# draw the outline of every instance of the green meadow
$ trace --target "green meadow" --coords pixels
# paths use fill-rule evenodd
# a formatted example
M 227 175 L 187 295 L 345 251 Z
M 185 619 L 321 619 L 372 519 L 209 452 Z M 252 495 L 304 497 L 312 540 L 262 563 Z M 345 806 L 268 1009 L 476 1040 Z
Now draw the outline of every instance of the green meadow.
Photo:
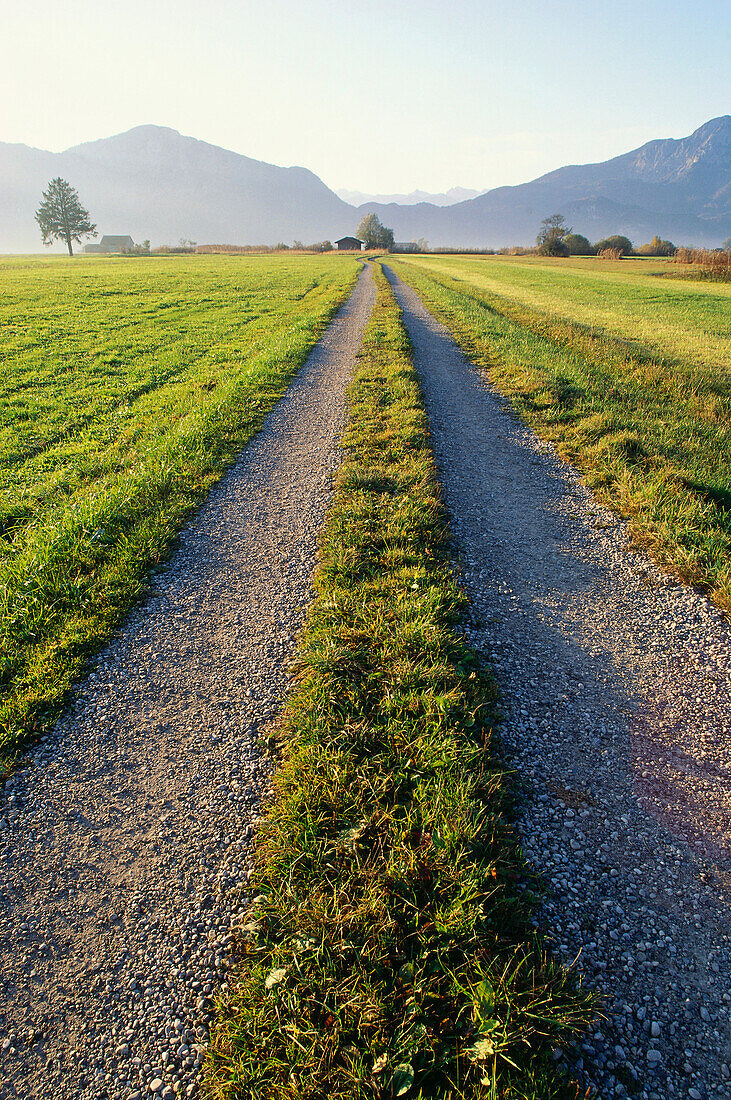
M 165 556 L 184 518 L 258 428 L 355 282 L 360 263 L 343 257 L 193 256 L 168 258 L 21 258 L 0 260 L 0 390 L 2 401 L 0 434 L 0 752 L 7 761 L 25 739 L 48 726 L 76 675 L 145 588 L 149 570 Z
M 560 453 L 580 469 L 597 496 L 628 520 L 635 540 L 682 578 L 703 587 L 720 606 L 731 610 L 731 286 L 671 277 L 674 266 L 662 261 L 630 260 L 402 256 L 388 258 L 388 264 L 417 291 L 452 332 L 468 354 L 538 434 L 554 442 Z

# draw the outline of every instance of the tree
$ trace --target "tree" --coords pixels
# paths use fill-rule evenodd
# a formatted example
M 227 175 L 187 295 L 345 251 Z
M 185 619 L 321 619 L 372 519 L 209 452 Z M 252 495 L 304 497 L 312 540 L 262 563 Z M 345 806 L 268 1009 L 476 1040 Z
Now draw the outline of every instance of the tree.
M 633 247 L 632 243 L 626 236 L 620 235 L 615 235 L 602 239 L 593 246 L 597 253 L 608 250 L 614 250 L 619 251 L 621 255 L 630 255 L 633 251 Z
M 584 235 L 572 233 L 568 233 L 562 240 L 570 255 L 587 256 L 593 255 L 594 250 L 588 239 Z
M 539 253 L 545 256 L 566 256 L 570 253 L 564 239 L 572 232 L 571 228 L 565 225 L 563 215 L 555 214 L 543 219 L 539 233 L 536 239 Z
M 383 226 L 375 212 L 363 216 L 356 231 L 356 237 L 364 241 L 366 249 L 383 249 L 389 251 L 394 247 L 394 235 L 392 230 Z
M 638 255 L 657 257 L 669 257 L 675 255 L 677 248 L 671 241 L 662 239 L 655 235 L 651 241 L 638 247 L 636 251 Z
M 731 252 L 731 237 L 728 237 L 721 245 L 722 250 Z
M 43 244 L 49 246 L 54 239 L 65 241 L 69 255 L 73 256 L 72 240 L 80 243 L 83 237 L 97 237 L 96 226 L 90 222 L 89 212 L 81 206 L 77 191 L 64 179 L 57 177 L 50 182 L 46 191 L 42 192 L 42 201 L 35 215 L 42 234 Z

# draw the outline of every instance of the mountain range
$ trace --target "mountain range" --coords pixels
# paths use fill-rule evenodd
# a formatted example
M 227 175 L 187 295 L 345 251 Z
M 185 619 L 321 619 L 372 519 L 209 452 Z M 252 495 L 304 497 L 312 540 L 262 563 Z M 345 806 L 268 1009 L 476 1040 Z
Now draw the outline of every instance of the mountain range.
M 335 194 L 351 205 L 358 206 L 373 202 L 383 204 L 396 203 L 400 205 L 414 205 L 418 203 L 425 202 L 438 206 L 446 206 L 471 199 L 483 193 L 479 190 L 460 187 L 454 187 L 445 192 L 437 193 L 431 193 L 420 190 L 415 190 L 409 193 L 390 194 L 368 194 L 363 192 L 338 189 Z
M 422 200 L 412 204 L 370 201 L 356 206 L 346 202 L 307 168 L 274 166 L 158 126 L 142 125 L 119 135 L 53 153 L 18 144 L 0 143 L 0 252 L 40 251 L 40 239 L 33 215 L 50 178 L 61 175 L 75 187 L 102 234 L 129 234 L 137 241 L 174 244 L 183 236 L 201 243 L 272 244 L 298 239 L 307 243 L 354 233 L 363 213 L 374 211 L 402 242 L 424 237 L 432 246 L 487 247 L 533 243 L 542 218 L 560 212 L 575 230 L 593 239 L 620 232 L 639 244 L 657 234 L 676 242 L 715 247 L 731 235 L 731 115 L 710 120 L 685 139 L 660 139 L 602 163 L 563 167 L 522 185 L 497 188 L 448 206 Z

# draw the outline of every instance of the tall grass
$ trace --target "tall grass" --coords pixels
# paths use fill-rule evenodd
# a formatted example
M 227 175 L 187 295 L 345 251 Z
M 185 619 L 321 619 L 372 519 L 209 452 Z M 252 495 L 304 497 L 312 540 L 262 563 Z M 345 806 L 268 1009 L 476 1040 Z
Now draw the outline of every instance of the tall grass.
M 550 1052 L 578 1033 L 587 1018 L 588 1004 L 567 973 L 547 959 L 527 920 L 531 904 L 506 817 L 507 784 L 493 748 L 494 685 L 456 632 L 463 607 L 448 557 L 448 536 L 420 394 L 398 308 L 380 273 L 377 302 L 352 387 L 346 453 L 323 533 L 315 602 L 300 646 L 296 684 L 281 730 L 275 790 L 261 826 L 254 875 L 246 889 L 255 899 L 241 932 L 239 985 L 221 1009 L 208 1056 L 206 1094 L 224 1100 L 364 1100 L 368 1098 L 548 1098 L 577 1095 L 557 1069 Z
M 731 281 L 731 251 L 721 250 L 712 250 L 680 247 L 675 254 L 672 261 L 678 264 L 692 265 L 698 268 L 697 274 L 703 278 L 726 282 Z

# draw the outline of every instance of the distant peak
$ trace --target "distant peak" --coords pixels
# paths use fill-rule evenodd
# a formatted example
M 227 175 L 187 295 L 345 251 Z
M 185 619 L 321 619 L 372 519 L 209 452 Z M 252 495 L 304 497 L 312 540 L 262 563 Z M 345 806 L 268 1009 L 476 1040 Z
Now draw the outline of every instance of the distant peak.
M 710 120 L 700 126 L 691 136 L 694 137 L 701 135 L 727 130 L 731 131 L 731 115 L 723 115 Z
M 142 124 L 133 127 L 117 136 L 125 136 L 130 134 L 151 135 L 160 135 L 165 134 L 177 137 L 181 136 L 180 132 L 173 128 L 165 126 L 161 126 L 153 124 Z
M 149 145 L 153 143 L 168 142 L 182 139 L 180 132 L 172 128 L 150 124 L 142 124 L 106 138 L 91 140 L 69 148 L 65 152 L 74 152 L 94 148 L 98 149 L 109 144 L 123 144 L 127 143 Z

